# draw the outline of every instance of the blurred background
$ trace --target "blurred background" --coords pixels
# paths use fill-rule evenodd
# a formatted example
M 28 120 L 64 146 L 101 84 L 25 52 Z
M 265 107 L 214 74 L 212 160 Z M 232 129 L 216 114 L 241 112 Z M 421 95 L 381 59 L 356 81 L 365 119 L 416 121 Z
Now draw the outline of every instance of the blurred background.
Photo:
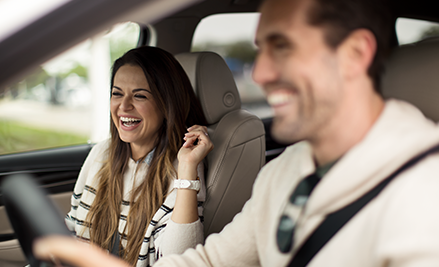
M 112 62 L 130 49 L 136 47 L 141 27 L 133 21 L 115 25 L 109 29 L 83 42 L 40 66 L 25 78 L 0 90 L 0 154 L 6 154 L 71 145 L 97 142 L 109 137 L 109 105 L 110 93 L 109 82 Z M 224 58 L 233 74 L 241 96 L 244 107 L 262 118 L 273 116 L 261 90 L 252 80 L 251 75 L 256 52 L 254 40 L 259 14 L 237 13 L 210 16 L 202 20 L 196 30 L 192 45 L 192 51 L 214 51 Z M 21 27 L 61 4 L 67 0 L 0 0 L 0 23 Z M 430 22 L 400 18 L 396 25 L 399 44 L 406 44 L 433 36 L 439 35 L 439 26 Z M 1 27 L 0 32 L 0 40 L 8 35 L 15 28 Z M 13 15 L 16 8 L 20 8 L 20 16 L 15 19 Z M 24 1 L 27 6 L 23 9 Z

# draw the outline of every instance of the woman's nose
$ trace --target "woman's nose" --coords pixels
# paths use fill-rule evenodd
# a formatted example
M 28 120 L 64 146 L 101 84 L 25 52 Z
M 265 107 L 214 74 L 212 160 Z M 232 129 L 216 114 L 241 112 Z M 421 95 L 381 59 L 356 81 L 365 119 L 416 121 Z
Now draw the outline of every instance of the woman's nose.
M 122 110 L 129 110 L 133 108 L 132 102 L 130 97 L 123 97 L 123 99 L 122 100 L 119 108 Z

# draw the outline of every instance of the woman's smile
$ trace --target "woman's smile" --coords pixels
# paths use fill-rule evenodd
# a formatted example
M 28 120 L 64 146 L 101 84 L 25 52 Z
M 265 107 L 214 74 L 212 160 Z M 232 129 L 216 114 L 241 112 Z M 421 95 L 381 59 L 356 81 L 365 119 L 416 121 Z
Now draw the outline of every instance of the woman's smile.
M 142 123 L 142 119 L 132 117 L 120 116 L 120 126 L 123 130 L 128 131 L 134 130 L 135 129 Z

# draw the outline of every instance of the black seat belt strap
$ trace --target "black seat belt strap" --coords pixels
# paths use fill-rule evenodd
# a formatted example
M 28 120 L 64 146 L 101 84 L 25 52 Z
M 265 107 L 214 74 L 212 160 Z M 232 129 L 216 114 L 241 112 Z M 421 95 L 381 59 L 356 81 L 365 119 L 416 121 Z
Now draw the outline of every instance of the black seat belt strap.
M 112 237 L 112 245 L 111 254 L 112 254 L 117 257 L 121 256 L 119 254 L 119 253 L 120 235 L 118 230 L 116 228 L 116 230 Z
M 439 152 L 439 145 L 437 145 L 418 155 L 407 162 L 394 172 L 388 177 L 356 201 L 341 209 L 328 215 L 326 218 L 311 235 L 299 249 L 288 265 L 290 267 L 305 267 L 317 253 L 351 218 L 369 202 L 374 198 L 389 184 L 391 180 L 405 170 L 411 167 L 430 154 Z

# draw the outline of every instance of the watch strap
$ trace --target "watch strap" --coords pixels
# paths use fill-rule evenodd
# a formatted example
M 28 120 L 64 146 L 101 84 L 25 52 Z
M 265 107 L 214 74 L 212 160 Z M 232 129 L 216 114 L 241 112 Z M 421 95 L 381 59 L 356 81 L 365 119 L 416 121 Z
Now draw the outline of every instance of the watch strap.
M 189 189 L 194 190 L 198 192 L 200 190 L 201 184 L 201 183 L 197 177 L 197 180 L 186 180 L 178 179 L 174 180 L 174 184 L 173 188 L 178 189 Z

